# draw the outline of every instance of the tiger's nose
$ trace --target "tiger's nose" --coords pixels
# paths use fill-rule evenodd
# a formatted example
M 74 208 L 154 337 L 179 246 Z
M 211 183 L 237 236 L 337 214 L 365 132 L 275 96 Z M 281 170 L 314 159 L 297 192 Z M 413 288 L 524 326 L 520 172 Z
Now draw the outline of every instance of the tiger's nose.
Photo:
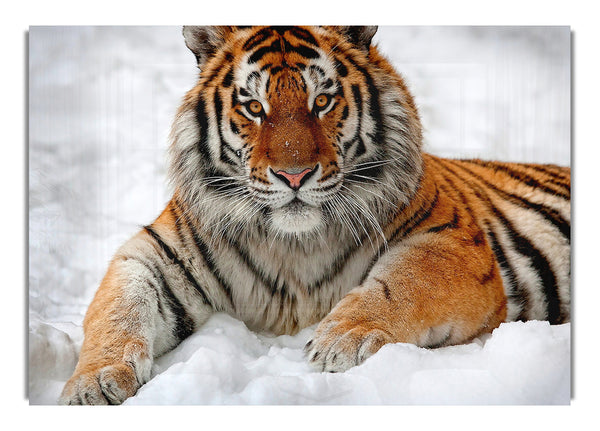
M 297 173 L 280 170 L 276 172 L 273 172 L 274 175 L 287 185 L 287 186 L 296 191 L 315 173 L 315 169 L 307 168 Z

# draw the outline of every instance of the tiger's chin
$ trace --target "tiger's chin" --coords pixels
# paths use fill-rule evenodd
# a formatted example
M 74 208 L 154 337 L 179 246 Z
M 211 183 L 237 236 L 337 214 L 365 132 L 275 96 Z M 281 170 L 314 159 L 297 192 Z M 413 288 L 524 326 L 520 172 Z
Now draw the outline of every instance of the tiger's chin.
M 323 222 L 323 218 L 321 210 L 317 207 L 312 206 L 298 200 L 295 200 L 283 206 L 272 210 L 271 217 L 272 226 L 277 230 L 284 233 L 293 234 L 307 233 L 315 230 L 319 228 Z

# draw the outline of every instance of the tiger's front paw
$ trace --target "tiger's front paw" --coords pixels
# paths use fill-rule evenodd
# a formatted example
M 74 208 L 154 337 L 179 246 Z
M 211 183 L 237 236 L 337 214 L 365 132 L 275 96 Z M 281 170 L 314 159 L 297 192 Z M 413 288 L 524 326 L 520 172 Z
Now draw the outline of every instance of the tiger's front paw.
M 141 385 L 133 369 L 129 364 L 123 363 L 113 365 L 109 365 L 93 371 L 76 374 L 69 379 L 66 384 L 59 399 L 59 404 L 66 405 L 94 405 L 121 404 L 129 397 L 134 396 Z
M 380 349 L 384 344 L 392 342 L 392 337 L 385 331 L 370 324 L 357 324 L 345 319 L 336 319 L 330 315 L 319 324 L 312 339 L 308 341 L 304 349 L 311 365 L 320 371 L 337 372 L 342 372 L 361 363 Z

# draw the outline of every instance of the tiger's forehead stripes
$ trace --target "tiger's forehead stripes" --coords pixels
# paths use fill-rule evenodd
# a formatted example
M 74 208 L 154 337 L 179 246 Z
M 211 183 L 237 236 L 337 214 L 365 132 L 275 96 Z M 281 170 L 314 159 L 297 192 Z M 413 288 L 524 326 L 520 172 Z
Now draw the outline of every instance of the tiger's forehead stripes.
M 251 51 L 247 61 L 251 64 L 260 62 L 267 55 L 273 53 L 295 53 L 308 59 L 317 58 L 321 56 L 315 48 L 319 48 L 319 44 L 313 35 L 309 31 L 299 27 L 278 27 L 276 26 L 263 28 L 247 40 L 243 46 L 244 51 Z
M 303 68 L 308 61 L 321 58 L 323 53 L 316 37 L 312 35 L 310 31 L 300 27 L 266 27 L 258 30 L 253 34 L 249 36 L 245 34 L 243 39 L 235 44 L 242 47 L 240 53 L 244 54 L 241 64 L 250 65 L 258 64 L 260 69 L 267 69 L 273 67 L 280 67 Z
M 201 74 L 201 82 L 210 85 L 212 81 L 221 81 L 217 78 L 221 76 L 225 88 L 232 82 L 232 74 L 220 75 L 226 67 L 236 70 L 245 70 L 239 75 L 247 75 L 255 71 L 270 70 L 275 73 L 279 67 L 285 67 L 295 71 L 301 71 L 310 66 L 313 74 L 325 70 L 332 70 L 330 77 L 346 77 L 353 80 L 362 78 L 350 64 L 346 60 L 357 61 L 352 54 L 353 48 L 340 35 L 321 28 L 314 28 L 310 30 L 300 27 L 264 27 L 256 29 L 244 29 L 234 33 L 222 51 L 218 52 L 213 60 L 207 63 Z M 331 82 L 325 79 L 323 89 L 329 89 Z M 358 60 L 358 65 L 363 66 L 362 62 Z
M 295 72 L 304 72 L 308 67 L 310 71 L 310 78 L 320 90 L 335 92 L 335 78 L 348 76 L 347 68 L 334 54 L 340 54 L 345 50 L 340 48 L 346 43 L 323 29 L 314 29 L 310 31 L 301 27 L 266 27 L 257 29 L 245 29 L 234 33 L 222 51 L 218 52 L 214 58 L 206 64 L 201 73 L 201 84 L 209 86 L 221 85 L 226 88 L 235 82 L 242 96 L 249 92 L 248 83 L 244 83 L 243 79 L 254 80 L 254 84 L 260 84 L 260 80 L 255 79 L 264 71 L 269 71 L 273 74 L 285 67 Z M 255 85 L 254 96 L 259 92 L 260 85 Z M 308 74 L 301 73 L 306 78 Z

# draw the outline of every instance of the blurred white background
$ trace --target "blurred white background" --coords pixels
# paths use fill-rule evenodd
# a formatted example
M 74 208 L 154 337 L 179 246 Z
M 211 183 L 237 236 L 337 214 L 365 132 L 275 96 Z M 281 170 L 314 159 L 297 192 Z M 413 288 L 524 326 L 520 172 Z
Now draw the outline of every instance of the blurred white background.
M 50 372 L 36 355 L 38 345 L 45 342 L 40 326 L 78 326 L 115 249 L 143 225 L 152 222 L 171 196 L 166 184 L 166 158 L 167 138 L 172 118 L 184 93 L 194 85 L 197 75 L 194 57 L 185 47 L 180 27 L 31 27 L 29 35 L 29 261 L 30 381 Z M 437 155 L 460 158 L 473 157 L 570 165 L 570 110 L 571 96 L 570 32 L 569 27 L 380 27 L 374 41 L 404 76 L 419 106 L 425 131 L 425 150 Z

